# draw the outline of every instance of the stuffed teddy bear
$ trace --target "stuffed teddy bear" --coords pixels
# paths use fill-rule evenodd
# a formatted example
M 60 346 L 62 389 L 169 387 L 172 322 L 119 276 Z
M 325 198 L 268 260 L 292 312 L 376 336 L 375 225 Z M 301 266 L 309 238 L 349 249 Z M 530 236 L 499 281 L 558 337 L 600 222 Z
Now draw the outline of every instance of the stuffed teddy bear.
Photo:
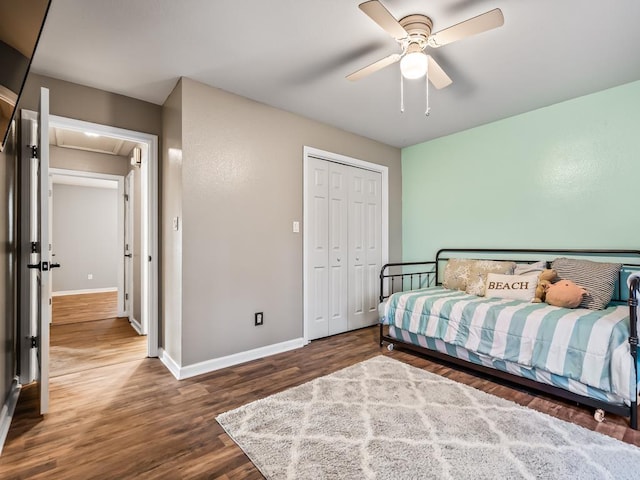
M 553 283 L 557 276 L 556 271 L 552 269 L 544 269 L 540 274 L 538 278 L 538 284 L 535 292 L 535 296 L 531 303 L 542 303 L 545 299 L 545 294 L 547 286 Z
M 586 289 L 577 285 L 573 282 L 569 280 L 561 280 L 554 284 L 547 285 L 546 290 L 546 295 L 545 300 L 547 304 L 560 307 L 569 308 L 575 308 L 579 306 L 584 295 L 588 293 Z

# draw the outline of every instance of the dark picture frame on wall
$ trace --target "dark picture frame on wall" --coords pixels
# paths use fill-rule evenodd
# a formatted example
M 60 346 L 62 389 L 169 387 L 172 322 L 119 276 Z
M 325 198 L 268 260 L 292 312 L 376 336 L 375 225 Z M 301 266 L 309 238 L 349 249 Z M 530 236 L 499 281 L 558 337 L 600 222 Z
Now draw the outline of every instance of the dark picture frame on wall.
M 17 106 L 21 95 L 44 24 L 52 0 L 0 0 L 0 133 L 1 137 L 0 151 L 4 148 L 16 111 Z

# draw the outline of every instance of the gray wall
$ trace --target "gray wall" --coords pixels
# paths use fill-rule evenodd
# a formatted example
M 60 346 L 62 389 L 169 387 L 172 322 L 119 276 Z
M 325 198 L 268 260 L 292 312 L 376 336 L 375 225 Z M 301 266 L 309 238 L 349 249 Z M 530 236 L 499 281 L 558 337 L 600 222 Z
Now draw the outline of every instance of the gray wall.
M 162 179 L 161 218 L 160 227 L 162 241 L 161 249 L 162 255 L 160 285 L 160 299 L 163 322 L 161 333 L 163 348 L 180 366 L 182 362 L 182 225 L 175 231 L 172 227 L 172 219 L 177 216 L 182 224 L 182 82 L 181 80 L 167 99 L 163 108 Z
M 400 150 L 360 136 L 225 92 L 185 78 L 182 82 L 182 169 L 175 181 L 181 178 L 182 200 L 182 366 L 301 337 L 303 333 L 303 235 L 292 233 L 292 220 L 302 220 L 303 194 L 303 146 L 310 146 L 388 166 L 390 186 L 390 260 L 401 259 L 401 173 Z M 253 327 L 255 311 L 264 311 L 265 326 Z M 165 204 L 179 201 L 180 193 L 177 187 L 174 196 L 165 190 Z M 170 224 L 170 217 L 166 211 L 162 222 Z
M 162 127 L 161 118 L 162 107 L 154 104 L 109 92 L 31 73 L 27 78 L 20 102 L 19 107 L 37 111 L 40 86 L 50 88 L 50 114 L 133 130 L 157 135 L 161 134 Z
M 64 169 L 118 175 L 124 176 L 128 173 L 130 162 L 129 157 L 118 156 L 59 147 L 50 145 L 50 167 Z
M 60 184 L 53 184 L 53 249 L 55 260 L 61 264 L 61 268 L 55 270 L 53 274 L 53 292 L 118 287 L 118 264 L 120 260 L 118 254 L 118 189 L 113 189 Z M 93 278 L 89 281 L 88 274 L 92 274 Z
M 15 152 L 15 139 L 12 131 L 7 141 L 4 151 L 0 153 L 0 408 L 4 404 L 10 389 L 17 368 L 16 337 L 17 322 L 16 309 L 17 284 L 16 271 L 17 251 L 15 233 L 17 225 L 16 215 L 17 158 Z

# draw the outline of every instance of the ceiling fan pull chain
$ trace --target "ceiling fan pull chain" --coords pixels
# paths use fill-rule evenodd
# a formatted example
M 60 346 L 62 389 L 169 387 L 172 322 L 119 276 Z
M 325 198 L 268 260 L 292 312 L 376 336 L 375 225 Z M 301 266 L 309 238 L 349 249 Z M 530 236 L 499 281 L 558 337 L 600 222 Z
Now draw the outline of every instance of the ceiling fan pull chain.
M 400 102 L 400 109 L 401 113 L 404 113 L 404 77 L 401 71 L 400 74 L 400 81 L 401 79 L 400 86 L 400 97 L 401 95 Z
M 425 116 L 429 116 L 430 112 L 429 99 L 429 63 L 427 63 L 426 74 L 425 73 L 426 91 L 426 103 Z

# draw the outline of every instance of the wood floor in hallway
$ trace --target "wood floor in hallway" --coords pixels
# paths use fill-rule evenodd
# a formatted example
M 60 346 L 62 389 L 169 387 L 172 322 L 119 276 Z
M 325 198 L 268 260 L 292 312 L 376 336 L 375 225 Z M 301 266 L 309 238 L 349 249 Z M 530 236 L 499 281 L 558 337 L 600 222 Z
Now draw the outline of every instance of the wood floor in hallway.
M 118 291 L 108 291 L 110 292 L 85 293 L 70 295 L 60 295 L 52 297 L 52 307 L 53 325 L 67 324 L 83 322 L 94 320 L 99 320 L 116 317 L 118 313 Z
M 218 414 L 380 354 L 386 355 L 424 369 L 628 442 L 640 445 L 640 435 L 626 426 L 626 420 L 609 415 L 602 425 L 594 422 L 591 410 L 504 386 L 481 377 L 396 350 L 391 352 L 378 348 L 376 328 L 369 328 L 315 341 L 303 348 L 177 382 L 158 359 L 140 358 L 57 376 L 51 379 L 51 411 L 43 418 L 34 413 L 34 389 L 26 388 L 23 392 L 0 462 L 0 479 L 215 479 L 258 479 L 262 477 L 244 454 L 224 432 L 214 419 Z M 81 334 L 97 335 L 88 331 Z
M 147 356 L 147 337 L 138 335 L 129 323 L 128 318 L 110 318 L 102 320 L 96 320 L 79 323 L 55 324 L 51 325 L 50 358 L 50 376 L 54 377 L 98 368 L 109 365 L 139 360 Z

